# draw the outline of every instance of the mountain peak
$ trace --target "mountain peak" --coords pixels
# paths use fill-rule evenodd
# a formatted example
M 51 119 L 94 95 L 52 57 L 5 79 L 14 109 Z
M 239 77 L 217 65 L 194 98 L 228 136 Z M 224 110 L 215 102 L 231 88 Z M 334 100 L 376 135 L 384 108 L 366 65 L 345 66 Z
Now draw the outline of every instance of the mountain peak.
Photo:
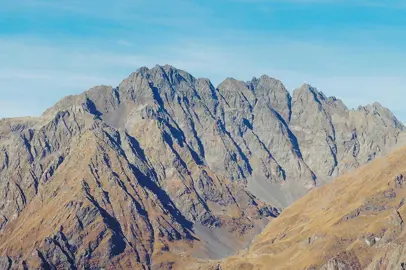
M 298 88 L 293 91 L 293 98 L 295 99 L 302 98 L 316 100 L 314 101 L 320 102 L 320 100 L 326 100 L 327 98 L 322 91 L 318 91 L 318 89 L 309 84 L 305 83 Z
M 252 84 L 255 87 L 259 86 L 257 85 L 262 85 L 264 89 L 265 88 L 271 89 L 274 88 L 281 88 L 285 89 L 285 87 L 281 81 L 279 80 L 264 74 L 265 75 L 262 75 L 258 78 L 254 77 L 251 81 L 248 82 L 248 84 Z
M 262 75 L 258 78 L 255 77 L 251 80 L 254 81 L 260 81 L 275 82 L 280 82 L 279 80 L 269 76 L 269 75 L 264 74 Z
M 228 77 L 222 81 L 217 88 L 220 89 L 234 90 L 234 87 L 239 88 L 247 88 L 247 86 L 245 82 L 240 80 L 238 80 L 232 77 Z
M 303 93 L 306 92 L 310 92 L 317 95 L 321 92 L 318 91 L 318 89 L 307 83 L 303 83 L 298 89 L 297 87 L 297 90 Z
M 216 90 L 207 79 L 196 79 L 185 71 L 167 65 L 139 69 L 121 82 L 118 87 L 98 86 L 79 95 L 66 97 L 46 112 L 46 116 L 28 120 L 15 120 L 0 121 L 0 246 L 0 269 L 3 262 L 12 264 L 11 268 L 40 269 L 43 265 L 53 269 L 72 269 L 95 268 L 118 269 L 122 267 L 136 269 L 178 268 L 195 261 L 194 256 L 217 260 L 230 255 L 245 247 L 269 221 L 278 215 L 278 208 L 286 207 L 318 184 L 365 164 L 396 145 L 402 128 L 393 121 L 381 121 L 389 115 L 377 105 L 367 109 L 373 113 L 348 113 L 337 101 L 326 99 L 322 93 L 308 85 L 296 90 L 292 98 L 281 82 L 268 76 L 262 76 L 249 82 L 227 78 Z

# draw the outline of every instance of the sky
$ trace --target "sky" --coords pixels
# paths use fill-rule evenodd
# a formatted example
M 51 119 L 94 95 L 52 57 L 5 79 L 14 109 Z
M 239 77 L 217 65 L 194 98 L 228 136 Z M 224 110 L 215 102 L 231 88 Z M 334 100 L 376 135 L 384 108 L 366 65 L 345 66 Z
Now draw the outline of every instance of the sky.
M 0 0 L 0 117 L 36 116 L 66 95 L 80 93 L 96 85 L 117 85 L 132 72 L 141 67 L 169 64 L 187 71 L 196 77 L 208 77 L 216 87 L 227 76 L 246 81 L 265 74 L 281 80 L 290 92 L 306 82 L 330 96 L 340 98 L 350 107 L 356 107 L 377 101 L 391 109 L 400 120 L 406 123 L 406 75 L 406 0 L 242 0 L 119 0 L 115 1 L 99 0 Z

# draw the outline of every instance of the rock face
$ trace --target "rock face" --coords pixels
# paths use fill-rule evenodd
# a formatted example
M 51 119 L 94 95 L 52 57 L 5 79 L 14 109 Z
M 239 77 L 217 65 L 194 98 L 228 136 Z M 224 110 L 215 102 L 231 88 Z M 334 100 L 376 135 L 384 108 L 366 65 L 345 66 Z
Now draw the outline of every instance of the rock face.
M 333 258 L 329 260 L 329 262 L 320 269 L 323 270 L 350 270 L 348 269 L 355 270 L 362 270 L 361 265 L 358 259 L 353 252 L 350 252 L 344 251 L 339 254 Z
M 0 257 L 0 268 L 89 269 L 112 268 L 141 269 L 181 267 L 191 255 L 203 258 L 221 258 L 244 246 L 265 226 L 269 219 L 280 214 L 276 208 L 287 205 L 316 185 L 370 161 L 395 145 L 404 127 L 389 111 L 377 103 L 349 111 L 340 100 L 329 98 L 309 85 L 304 85 L 290 95 L 281 82 L 264 75 L 247 83 L 228 78 L 216 88 L 206 79 L 197 79 L 185 72 L 169 66 L 157 66 L 151 69 L 142 68 L 128 77 L 116 88 L 101 86 L 93 88 L 80 95 L 66 97 L 38 118 L 0 119 Z

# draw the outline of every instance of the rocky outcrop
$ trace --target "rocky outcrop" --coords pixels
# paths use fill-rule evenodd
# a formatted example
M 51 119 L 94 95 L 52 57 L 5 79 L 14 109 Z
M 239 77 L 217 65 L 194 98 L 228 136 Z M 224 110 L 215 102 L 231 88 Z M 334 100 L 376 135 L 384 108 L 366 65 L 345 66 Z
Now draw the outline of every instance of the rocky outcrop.
M 339 254 L 333 258 L 329 260 L 329 262 L 325 265 L 321 267 L 321 270 L 362 270 L 361 265 L 358 259 L 353 252 L 344 251 Z
M 406 265 L 405 246 L 404 244 L 396 244 L 391 247 L 383 256 L 377 256 L 374 260 L 366 269 L 370 270 L 391 269 L 402 269 L 400 270 L 406 269 Z
M 169 66 L 157 66 L 151 69 L 142 68 L 125 79 L 117 88 L 105 87 L 96 87 L 81 95 L 65 98 L 52 108 L 46 111 L 45 115 L 51 115 L 65 109 L 87 111 L 112 127 L 134 131 L 142 128 L 149 120 L 167 124 L 171 130 L 176 132 L 176 139 L 185 141 L 185 145 L 194 159 L 199 163 L 205 164 L 215 172 L 233 181 L 237 181 L 247 186 L 250 191 L 258 197 L 281 206 L 286 206 L 317 184 L 330 180 L 339 175 L 367 163 L 377 156 L 385 153 L 398 142 L 399 133 L 405 128 L 391 112 L 377 103 L 349 111 L 342 101 L 332 97 L 327 97 L 312 86 L 306 84 L 295 90 L 292 97 L 281 82 L 265 75 L 248 82 L 244 82 L 229 78 L 215 88 L 208 79 L 197 79 L 185 72 Z M 279 196 L 279 188 L 282 184 L 285 197 Z M 137 139 L 145 140 L 141 134 L 135 134 Z
M 38 118 L 0 119 L 0 254 L 0 265 L 6 267 L 10 264 L 17 267 L 78 269 L 87 268 L 145 268 L 176 267 L 177 263 L 191 254 L 217 259 L 245 246 L 274 217 L 279 214 L 279 207 L 287 205 L 316 185 L 370 161 L 395 145 L 404 127 L 388 110 L 376 104 L 349 111 L 340 100 L 328 97 L 309 85 L 304 85 L 290 94 L 280 81 L 264 76 L 246 83 L 229 78 L 215 88 L 208 79 L 197 79 L 185 72 L 169 66 L 157 66 L 151 69 L 142 68 L 132 74 L 117 87 L 97 86 L 80 95 L 66 97 Z

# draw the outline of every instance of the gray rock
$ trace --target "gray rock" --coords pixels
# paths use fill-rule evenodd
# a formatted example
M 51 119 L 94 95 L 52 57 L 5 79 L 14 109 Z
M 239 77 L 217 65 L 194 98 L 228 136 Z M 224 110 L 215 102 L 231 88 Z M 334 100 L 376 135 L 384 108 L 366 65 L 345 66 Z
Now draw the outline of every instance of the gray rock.
M 12 261 L 9 257 L 5 256 L 7 257 L 0 257 L 0 269 L 8 270 L 11 269 L 12 265 Z
M 361 265 L 358 259 L 353 252 L 349 251 L 344 251 L 328 261 L 325 265 L 320 268 L 322 270 L 362 270 Z
M 38 118 L 0 119 L 0 221 L 0 230 L 6 235 L 28 235 L 28 232 L 12 224 L 22 218 L 28 224 L 24 211 L 31 211 L 31 216 L 62 230 L 41 231 L 47 227 L 31 228 L 40 237 L 29 250 L 21 250 L 21 242 L 0 246 L 0 255 L 15 255 L 18 264 L 64 268 L 77 268 L 116 267 L 123 257 L 127 258 L 128 267 L 154 267 L 152 257 L 171 249 L 174 244 L 181 241 L 197 245 L 196 236 L 200 238 L 214 259 L 225 255 L 218 248 L 225 243 L 231 251 L 237 237 L 248 243 L 270 218 L 279 214 L 278 208 L 286 206 L 315 186 L 368 162 L 392 148 L 397 142 L 404 127 L 389 110 L 376 103 L 350 111 L 339 99 L 328 97 L 309 85 L 304 85 L 290 95 L 281 82 L 264 75 L 247 82 L 228 78 L 216 88 L 206 79 L 197 79 L 186 72 L 169 66 L 157 66 L 151 69 L 141 68 L 122 81 L 118 87 L 98 86 L 79 95 L 66 97 Z M 40 211 L 53 201 L 57 210 L 51 220 Z M 221 244 L 210 241 L 214 233 L 228 231 Z M 382 210 L 365 208 L 361 211 Z
M 395 183 L 395 187 L 398 188 L 403 188 L 403 185 L 405 180 L 403 175 L 402 174 L 398 174 L 400 175 L 397 175 L 394 181 Z

